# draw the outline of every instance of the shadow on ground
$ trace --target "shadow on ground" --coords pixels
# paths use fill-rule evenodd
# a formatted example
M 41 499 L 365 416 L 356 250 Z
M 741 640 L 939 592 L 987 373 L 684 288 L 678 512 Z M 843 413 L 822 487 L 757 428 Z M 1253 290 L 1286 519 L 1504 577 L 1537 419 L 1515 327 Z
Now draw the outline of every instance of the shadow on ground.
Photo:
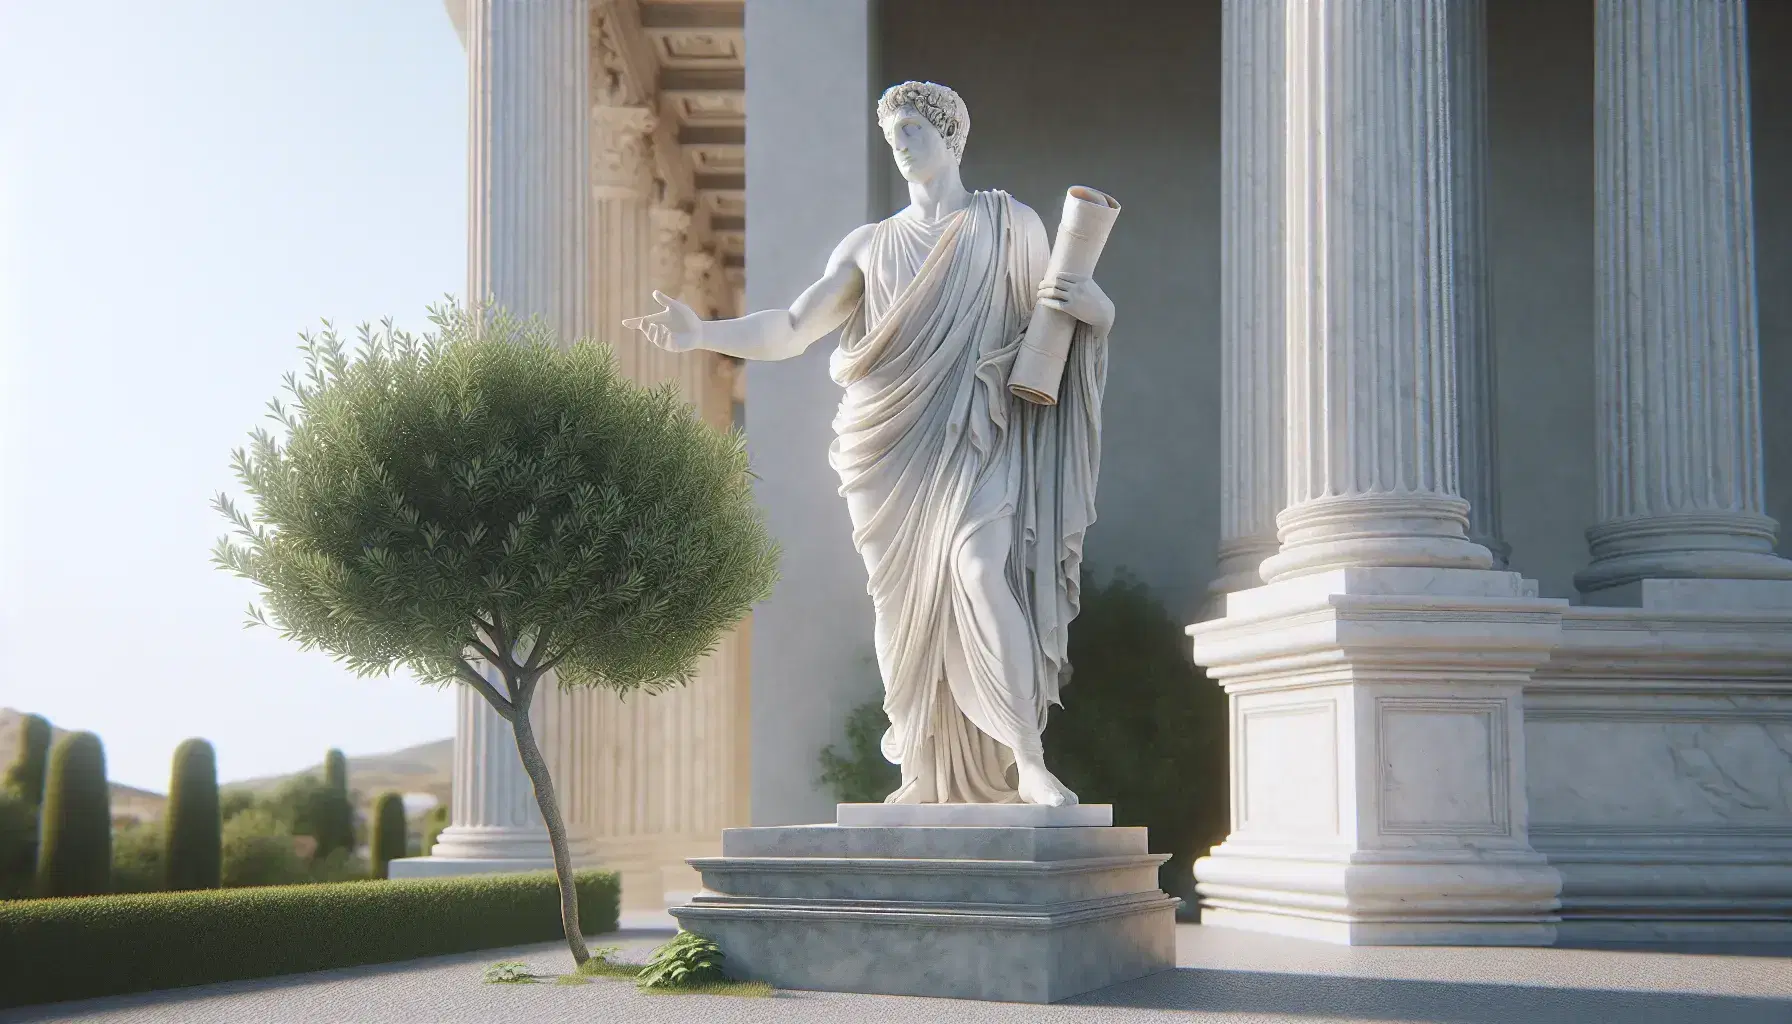
M 277 1002 L 280 991 L 312 989 L 332 981 L 385 980 L 401 983 L 405 975 L 435 967 L 466 965 L 470 982 L 477 982 L 484 965 L 509 956 L 510 950 L 480 950 L 384 963 L 330 969 L 313 972 L 211 983 L 197 986 L 108 996 L 85 1000 L 0 1009 L 0 1024 L 32 1024 L 62 1020 L 70 1013 L 148 1013 L 160 1007 L 177 1007 L 196 999 L 224 1002 L 236 996 L 252 995 Z M 587 944 L 594 948 L 618 944 L 637 957 L 673 936 L 673 930 L 657 927 L 626 927 L 616 931 L 586 936 Z M 563 943 L 550 944 L 556 958 L 567 952 Z M 71 965 L 71 969 L 95 969 L 84 965 Z
M 1099 1006 L 1299 1017 L 1349 1018 L 1366 1021 L 1427 1021 L 1436 1024 L 1592 1024 L 1596 1022 L 1696 1022 L 1700 1024 L 1787 1024 L 1792 1021 L 1792 1000 L 1583 988 L 1549 988 L 1500 984 L 1327 976 L 1220 969 L 1178 968 L 1066 1001 L 1062 1005 Z

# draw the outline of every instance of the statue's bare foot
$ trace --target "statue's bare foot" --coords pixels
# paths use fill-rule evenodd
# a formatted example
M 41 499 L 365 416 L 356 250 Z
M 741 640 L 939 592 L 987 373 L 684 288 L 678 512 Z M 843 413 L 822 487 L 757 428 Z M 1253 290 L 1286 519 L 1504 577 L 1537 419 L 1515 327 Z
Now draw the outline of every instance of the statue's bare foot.
M 1021 800 L 1026 803 L 1047 806 L 1072 806 L 1078 803 L 1078 797 L 1055 777 L 1045 766 L 1043 761 L 1024 760 L 1017 763 L 1018 790 Z

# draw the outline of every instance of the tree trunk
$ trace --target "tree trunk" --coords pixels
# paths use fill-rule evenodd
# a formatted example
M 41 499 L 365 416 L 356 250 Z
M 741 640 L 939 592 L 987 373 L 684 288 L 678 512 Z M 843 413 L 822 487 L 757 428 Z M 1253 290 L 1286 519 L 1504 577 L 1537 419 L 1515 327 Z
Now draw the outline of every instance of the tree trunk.
M 520 758 L 531 780 L 543 820 L 548 830 L 561 897 L 561 910 L 564 931 L 576 965 L 581 965 L 590 957 L 580 927 L 576 891 L 564 823 L 559 811 L 552 781 L 543 757 L 533 735 L 528 715 L 528 706 L 525 702 L 513 713 L 512 722 Z

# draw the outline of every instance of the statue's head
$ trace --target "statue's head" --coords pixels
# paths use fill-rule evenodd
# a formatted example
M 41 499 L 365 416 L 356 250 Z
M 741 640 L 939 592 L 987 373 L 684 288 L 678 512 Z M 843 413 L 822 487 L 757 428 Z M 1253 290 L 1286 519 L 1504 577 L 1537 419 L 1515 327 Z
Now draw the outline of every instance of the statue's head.
M 892 87 L 883 94 L 876 109 L 878 123 L 890 145 L 898 167 L 905 179 L 914 182 L 930 180 L 949 166 L 955 166 L 962 158 L 970 124 L 967 107 L 955 91 L 937 83 L 909 81 Z

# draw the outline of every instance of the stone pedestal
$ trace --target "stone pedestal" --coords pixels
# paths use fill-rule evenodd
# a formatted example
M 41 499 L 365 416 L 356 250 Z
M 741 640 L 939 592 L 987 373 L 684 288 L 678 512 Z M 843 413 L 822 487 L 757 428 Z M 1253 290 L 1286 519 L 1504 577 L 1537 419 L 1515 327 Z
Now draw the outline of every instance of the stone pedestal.
M 1197 659 L 1230 695 L 1233 826 L 1228 839 L 1194 866 L 1204 923 L 1349 944 L 1548 944 L 1554 940 L 1560 876 L 1527 840 L 1523 687 L 1559 639 L 1565 601 L 1536 598 L 1534 585 L 1510 572 L 1413 568 L 1356 568 L 1297 578 L 1230 595 L 1225 619 L 1190 627 Z
M 1792 729 L 1792 582 L 1766 580 L 1646 580 L 1629 588 L 1634 607 L 1575 607 L 1565 615 L 1563 643 L 1526 689 L 1527 754 L 1533 843 L 1563 875 L 1560 935 L 1565 942 L 1792 943 Z
M 1048 1003 L 1173 967 L 1176 899 L 1157 889 L 1157 870 L 1167 857 L 1148 853 L 1145 829 L 1082 824 L 1011 824 L 1015 814 L 1049 809 L 976 805 L 932 807 L 937 823 L 925 823 L 931 809 L 913 806 L 888 809 L 902 824 L 826 825 L 729 829 L 723 833 L 722 857 L 693 859 L 704 890 L 671 913 L 685 929 L 712 938 L 723 948 L 729 973 L 783 988 Z M 875 821 L 878 815 L 868 805 L 842 805 L 841 820 Z M 1064 808 L 1057 819 L 1086 821 L 1109 808 Z

